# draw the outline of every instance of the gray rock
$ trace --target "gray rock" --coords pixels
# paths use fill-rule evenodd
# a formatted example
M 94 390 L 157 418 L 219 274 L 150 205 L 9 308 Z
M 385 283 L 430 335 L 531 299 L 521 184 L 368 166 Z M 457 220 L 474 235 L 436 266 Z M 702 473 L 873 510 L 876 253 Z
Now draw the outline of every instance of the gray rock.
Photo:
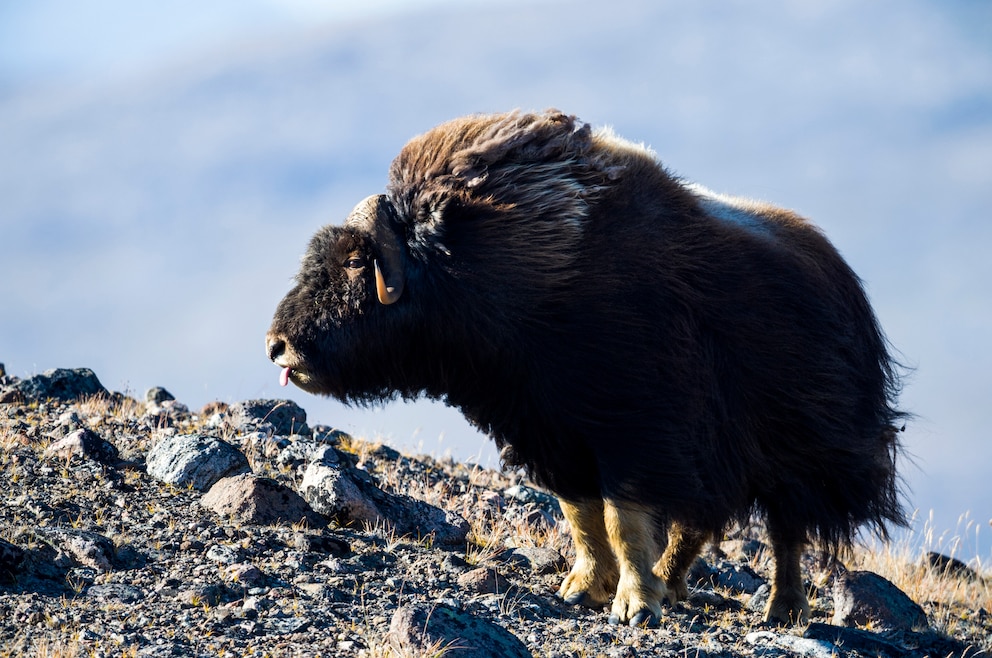
M 929 568 L 934 569 L 943 573 L 967 580 L 980 580 L 981 577 L 977 571 L 958 559 L 941 554 L 937 552 L 928 552 L 924 558 L 924 562 Z
M 321 443 L 326 443 L 332 445 L 337 445 L 342 441 L 346 441 L 351 440 L 351 436 L 347 433 L 341 430 L 323 425 L 316 425 L 311 428 L 312 435 L 314 440 Z
M 374 501 L 362 491 L 346 469 L 337 464 L 328 464 L 321 461 L 313 461 L 306 467 L 299 489 L 302 496 L 314 510 L 335 520 L 343 525 L 362 523 L 376 524 L 383 520 L 383 515 Z
M 375 488 L 373 498 L 385 517 L 400 535 L 411 536 L 421 539 L 431 538 L 437 544 L 452 546 L 465 543 L 470 527 L 469 523 L 456 513 L 442 509 L 425 502 L 403 494 L 390 494 Z M 371 486 L 365 485 L 367 493 Z
M 419 539 L 431 537 L 439 544 L 452 545 L 464 542 L 469 530 L 469 524 L 459 516 L 403 494 L 388 493 L 378 488 L 369 474 L 349 467 L 339 460 L 337 453 L 331 446 L 324 445 L 317 448 L 312 455 L 313 459 L 304 472 L 299 491 L 313 509 L 345 525 L 360 523 L 375 525 L 384 523 L 401 536 L 413 536 Z
M 222 478 L 250 471 L 247 458 L 237 449 L 219 438 L 201 435 L 178 435 L 165 438 L 156 443 L 149 452 L 146 459 L 146 469 L 149 475 L 161 481 L 179 486 L 191 486 L 195 489 L 205 491 Z
M 342 556 L 348 554 L 351 550 L 349 544 L 344 540 L 331 536 L 321 534 L 307 533 L 298 533 L 294 540 L 294 546 L 301 551 L 315 553 L 323 553 L 335 556 Z
M 139 588 L 131 585 L 120 583 L 111 583 L 107 584 L 93 585 L 86 590 L 86 596 L 106 602 L 133 603 L 137 603 L 145 598 L 144 592 Z
M 313 455 L 318 446 L 318 442 L 303 439 L 292 441 L 280 450 L 276 456 L 276 463 L 282 467 L 296 468 L 312 461 L 322 461 L 320 460 L 315 460 Z
M 506 593 L 511 586 L 508 580 L 494 569 L 485 567 L 480 567 L 466 572 L 458 576 L 457 581 L 461 588 L 473 594 L 495 594 Z
M 326 525 L 325 519 L 315 512 L 299 494 L 274 480 L 249 473 L 245 473 L 234 476 L 223 478 L 215 483 L 201 499 L 202 505 L 220 515 L 231 517 L 243 523 L 263 525 L 284 524 L 294 524 L 303 521 L 312 527 L 322 527 Z
M 218 543 L 210 546 L 206 552 L 206 557 L 216 563 L 226 565 L 232 565 L 243 561 L 246 556 L 243 550 L 238 547 L 227 544 Z
M 926 614 L 921 607 L 889 581 L 879 575 L 866 571 L 852 571 L 841 576 L 834 582 L 834 611 L 833 624 L 843 626 L 865 625 L 871 623 L 874 628 L 888 630 L 921 630 L 929 627 Z
M 307 413 L 292 400 L 266 400 L 260 399 L 243 401 L 230 406 L 228 410 L 231 421 L 236 427 L 247 425 L 254 426 L 261 424 L 271 425 L 275 434 L 283 436 L 294 434 L 309 435 L 310 430 L 306 423 Z
M 757 631 L 746 634 L 745 639 L 747 643 L 762 649 L 769 646 L 785 649 L 789 654 L 813 658 L 841 658 L 847 654 L 833 644 L 823 640 L 797 637 L 789 634 L 781 634 L 770 631 Z
M 567 560 L 555 549 L 539 547 L 520 547 L 508 549 L 496 556 L 495 560 L 504 563 L 527 569 L 535 573 L 544 575 L 564 572 L 568 566 Z
M 754 594 L 761 586 L 765 584 L 765 580 L 756 574 L 749 566 L 728 561 L 721 561 L 716 567 L 715 572 L 710 578 L 713 585 L 726 588 L 741 593 Z
M 145 396 L 145 402 L 148 403 L 159 405 L 164 402 L 175 400 L 175 397 L 163 387 L 154 387 L 147 390 Z
M 912 655 L 908 651 L 888 640 L 878 634 L 853 628 L 844 627 L 818 622 L 813 622 L 803 632 L 803 637 L 828 642 L 839 647 L 843 647 L 847 651 L 856 651 L 860 654 L 895 657 Z
M 751 596 L 746 605 L 746 609 L 756 612 L 763 612 L 766 608 L 770 599 L 771 591 L 771 587 L 769 584 L 765 583 L 758 588 Z
M 55 399 L 63 401 L 72 401 L 86 396 L 103 395 L 109 395 L 108 391 L 100 382 L 93 371 L 87 368 L 67 369 L 49 369 L 42 374 L 23 379 L 14 384 L 13 388 L 29 399 L 43 400 L 48 399 Z
M 528 658 L 533 655 L 518 638 L 500 626 L 475 617 L 469 614 L 443 606 L 432 606 L 424 604 L 411 604 L 399 608 L 392 618 L 386 641 L 401 655 L 435 655 L 451 653 L 462 658 Z
M 118 452 L 117 448 L 90 429 L 85 428 L 74 431 L 49 445 L 44 452 L 44 457 L 48 459 L 70 459 L 74 457 L 96 461 L 105 464 L 115 462 L 118 458 Z
M 115 548 L 111 540 L 97 533 L 72 529 L 58 528 L 39 528 L 34 531 L 38 537 L 53 548 L 71 557 L 73 561 L 84 566 L 91 567 L 102 573 L 110 572 L 113 568 Z
M 524 485 L 515 485 L 506 489 L 503 493 L 504 496 L 522 503 L 529 503 L 537 505 L 550 512 L 555 513 L 560 513 L 560 507 L 556 498 L 552 495 Z

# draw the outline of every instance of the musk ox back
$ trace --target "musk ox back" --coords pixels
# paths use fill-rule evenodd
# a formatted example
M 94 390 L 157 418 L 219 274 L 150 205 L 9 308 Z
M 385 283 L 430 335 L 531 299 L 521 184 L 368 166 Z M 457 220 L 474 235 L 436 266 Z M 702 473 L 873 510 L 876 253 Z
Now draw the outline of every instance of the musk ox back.
M 412 140 L 391 165 L 386 193 L 362 200 L 341 227 L 324 227 L 312 239 L 295 286 L 279 304 L 267 340 L 268 355 L 301 389 L 359 403 L 425 395 L 454 405 L 498 443 L 504 457 L 558 495 L 572 529 L 577 558 L 559 593 L 568 602 L 600 607 L 612 598 L 611 621 L 635 624 L 655 622 L 664 602 L 686 598 L 685 574 L 702 546 L 729 523 L 757 513 L 765 519 L 777 563 L 767 619 L 801 621 L 810 615 L 798 561 L 805 543 L 845 544 L 864 525 L 884 534 L 886 522 L 904 523 L 896 486 L 897 377 L 881 332 L 858 278 L 817 228 L 790 211 L 712 193 L 669 175 L 650 151 L 556 112 L 471 116 L 444 124 Z

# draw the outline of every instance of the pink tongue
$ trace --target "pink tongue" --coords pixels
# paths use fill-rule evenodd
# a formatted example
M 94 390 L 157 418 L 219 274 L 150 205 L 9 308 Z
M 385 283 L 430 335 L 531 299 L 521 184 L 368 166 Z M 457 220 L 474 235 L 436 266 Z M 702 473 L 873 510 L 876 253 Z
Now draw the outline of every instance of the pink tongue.
M 281 371 L 280 376 L 280 385 L 284 387 L 288 385 L 289 381 L 289 377 L 291 372 L 291 370 L 288 366 Z

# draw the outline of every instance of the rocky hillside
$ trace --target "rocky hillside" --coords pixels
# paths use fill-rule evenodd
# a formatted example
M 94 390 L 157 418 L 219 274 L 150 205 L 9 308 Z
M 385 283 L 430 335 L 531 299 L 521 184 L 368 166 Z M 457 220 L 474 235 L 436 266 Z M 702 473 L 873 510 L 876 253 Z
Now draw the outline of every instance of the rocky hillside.
M 190 411 L 163 389 L 151 389 L 142 401 L 105 390 L 92 370 L 54 370 L 22 380 L 4 375 L 0 370 L 0 656 L 555 656 L 972 656 L 992 653 L 989 577 L 935 553 L 914 559 L 901 554 L 857 552 L 840 562 L 812 552 L 804 561 L 815 621 L 801 628 L 765 627 L 760 620 L 770 566 L 759 528 L 737 530 L 696 562 L 689 602 L 665 610 L 660 629 L 609 626 L 605 612 L 565 606 L 554 595 L 572 554 L 567 527 L 553 498 L 529 486 L 519 473 L 502 473 L 453 462 L 406 455 L 323 426 L 308 426 L 304 410 L 287 401 L 257 400 Z

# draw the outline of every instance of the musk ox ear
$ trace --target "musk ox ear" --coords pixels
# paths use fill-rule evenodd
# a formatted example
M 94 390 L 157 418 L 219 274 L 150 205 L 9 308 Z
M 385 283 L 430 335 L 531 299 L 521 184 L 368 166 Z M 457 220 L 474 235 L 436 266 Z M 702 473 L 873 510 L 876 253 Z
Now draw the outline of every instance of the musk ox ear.
M 345 225 L 362 231 L 369 235 L 381 255 L 381 265 L 379 258 L 374 261 L 377 295 L 381 304 L 388 305 L 397 301 L 402 294 L 404 287 L 403 256 L 403 245 L 395 221 L 395 208 L 384 194 L 369 196 L 357 205 L 346 220 Z

